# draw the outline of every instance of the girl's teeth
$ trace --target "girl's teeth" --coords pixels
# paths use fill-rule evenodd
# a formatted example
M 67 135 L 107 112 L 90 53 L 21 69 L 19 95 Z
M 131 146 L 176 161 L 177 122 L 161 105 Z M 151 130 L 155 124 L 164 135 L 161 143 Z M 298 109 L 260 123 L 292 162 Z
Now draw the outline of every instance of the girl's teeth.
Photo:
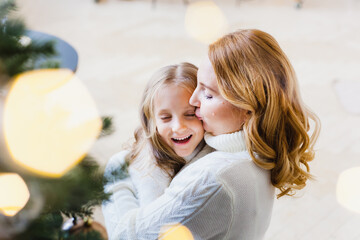
M 187 137 L 181 138 L 173 138 L 176 140 L 180 140 L 178 141 L 184 140 L 190 137 L 188 135 Z

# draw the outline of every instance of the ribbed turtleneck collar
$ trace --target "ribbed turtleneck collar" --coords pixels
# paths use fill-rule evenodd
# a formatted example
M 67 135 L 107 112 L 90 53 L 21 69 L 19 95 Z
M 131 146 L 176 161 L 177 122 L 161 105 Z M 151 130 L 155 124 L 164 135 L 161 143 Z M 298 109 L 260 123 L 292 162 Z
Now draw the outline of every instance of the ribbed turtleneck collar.
M 243 131 L 240 131 L 236 132 L 227 134 L 223 134 L 216 136 L 214 136 L 209 133 L 205 133 L 204 139 L 207 144 L 218 151 L 229 152 L 233 153 L 236 152 L 246 151 L 246 144 Z

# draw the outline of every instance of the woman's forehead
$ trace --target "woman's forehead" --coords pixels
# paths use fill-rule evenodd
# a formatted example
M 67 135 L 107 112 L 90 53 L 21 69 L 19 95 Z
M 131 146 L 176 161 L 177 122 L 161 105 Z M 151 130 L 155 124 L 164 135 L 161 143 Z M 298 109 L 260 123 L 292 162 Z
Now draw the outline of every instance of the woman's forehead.
M 218 86 L 217 87 L 216 76 L 214 70 L 210 61 L 207 57 L 201 64 L 199 68 L 197 78 L 198 76 L 198 84 L 213 91 L 217 92 Z

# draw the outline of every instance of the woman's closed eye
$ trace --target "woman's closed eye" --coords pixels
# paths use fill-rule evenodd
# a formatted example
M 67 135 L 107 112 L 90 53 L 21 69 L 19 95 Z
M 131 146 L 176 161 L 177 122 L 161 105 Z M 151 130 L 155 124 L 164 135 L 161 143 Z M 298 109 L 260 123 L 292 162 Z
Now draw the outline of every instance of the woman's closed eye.
M 205 89 L 203 89 L 203 94 L 206 99 L 211 99 L 214 97 Z
M 205 93 L 205 98 L 208 99 L 212 99 L 212 96 L 210 95 L 206 95 Z

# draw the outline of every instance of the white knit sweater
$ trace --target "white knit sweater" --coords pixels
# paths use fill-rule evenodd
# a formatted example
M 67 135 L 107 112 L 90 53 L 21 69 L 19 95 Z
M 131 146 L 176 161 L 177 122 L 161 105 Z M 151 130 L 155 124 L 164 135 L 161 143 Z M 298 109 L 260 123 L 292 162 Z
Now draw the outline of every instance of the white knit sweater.
M 163 170 L 158 167 L 150 151 L 149 145 L 145 147 L 138 157 L 132 163 L 129 168 L 129 172 L 131 177 L 132 182 L 136 191 L 136 195 L 138 199 L 140 206 L 144 206 L 156 199 L 164 193 L 165 189 L 170 185 L 171 179 L 169 175 Z M 189 156 L 184 157 L 186 164 L 182 169 L 183 170 L 186 166 L 209 153 L 215 150 L 207 145 L 202 141 Z M 120 163 L 118 161 L 117 166 L 111 163 L 112 167 L 119 167 Z
M 274 197 L 274 189 L 270 181 L 270 173 L 256 166 L 251 159 L 246 149 L 243 133 L 239 132 L 217 136 L 205 135 L 206 143 L 217 150 L 187 165 L 172 181 L 170 185 L 160 197 L 145 206 L 140 206 L 135 196 L 135 191 L 130 178 L 112 184 L 106 187 L 106 191 L 113 191 L 112 201 L 103 205 L 103 211 L 106 225 L 109 235 L 109 239 L 154 239 L 163 238 L 165 234 L 160 235 L 167 226 L 179 223 L 190 230 L 194 239 L 240 239 L 244 240 L 253 239 L 262 239 L 269 225 L 270 221 Z

